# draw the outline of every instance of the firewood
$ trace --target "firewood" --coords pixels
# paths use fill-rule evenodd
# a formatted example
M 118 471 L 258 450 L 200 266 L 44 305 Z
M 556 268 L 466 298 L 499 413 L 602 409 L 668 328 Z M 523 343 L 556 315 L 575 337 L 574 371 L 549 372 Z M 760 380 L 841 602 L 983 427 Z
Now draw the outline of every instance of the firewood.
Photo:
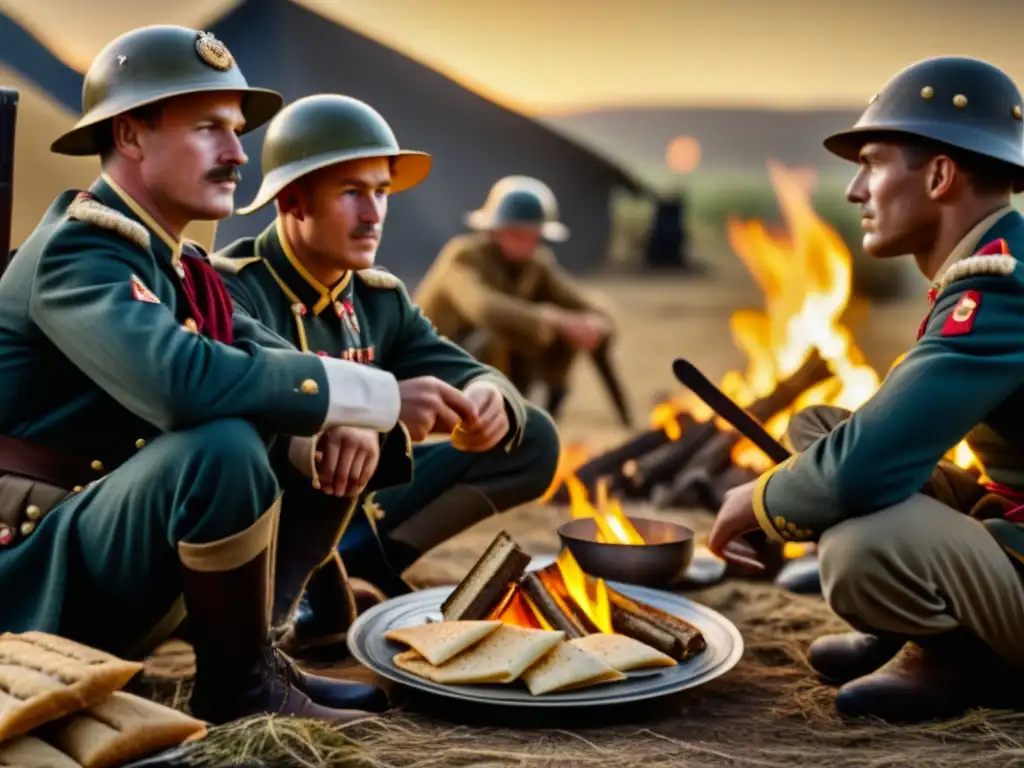
M 636 495 L 647 496 L 655 485 L 672 479 L 679 467 L 683 466 L 710 440 L 719 433 L 714 421 L 704 422 L 695 422 L 690 418 L 690 425 L 682 434 L 679 440 L 671 441 L 636 460 L 634 470 L 627 479 L 626 484 Z
M 542 616 L 552 629 L 564 632 L 567 640 L 582 637 L 588 634 L 584 628 L 559 598 L 550 592 L 536 572 L 530 572 L 521 580 L 520 585 L 522 592 L 529 601 L 532 607 Z
M 619 634 L 626 635 L 670 656 L 675 659 L 679 658 L 681 648 L 674 635 L 658 627 L 643 617 L 624 608 L 613 604 L 611 610 L 613 629 Z
M 607 591 L 613 612 L 613 618 L 623 612 L 644 621 L 674 638 L 675 646 L 672 653 L 656 645 L 651 645 L 679 660 L 683 660 L 706 648 L 706 640 L 699 629 L 682 619 L 642 602 L 633 600 L 608 587 Z M 644 642 L 649 641 L 636 637 Z
M 590 617 L 576 602 L 570 595 L 563 578 L 555 565 L 538 572 L 539 577 L 544 585 L 554 596 L 560 600 L 560 606 L 571 615 L 587 635 L 598 633 L 601 631 Z

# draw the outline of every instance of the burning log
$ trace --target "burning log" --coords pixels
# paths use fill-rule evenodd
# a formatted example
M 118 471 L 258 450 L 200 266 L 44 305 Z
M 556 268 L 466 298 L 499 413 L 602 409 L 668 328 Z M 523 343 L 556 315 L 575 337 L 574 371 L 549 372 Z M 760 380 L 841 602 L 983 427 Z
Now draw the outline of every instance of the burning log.
M 659 483 L 671 480 L 679 467 L 685 465 L 708 441 L 718 434 L 718 430 L 713 420 L 706 422 L 695 422 L 690 418 L 688 427 L 682 434 L 679 440 L 671 441 L 635 460 L 635 467 L 628 477 L 625 484 L 634 495 L 646 496 Z
M 567 639 L 574 639 L 589 634 L 558 596 L 549 591 L 539 576 L 535 573 L 528 573 L 520 583 L 520 587 L 524 595 L 529 601 L 532 608 L 554 629 L 564 632 Z
M 673 638 L 673 646 L 671 651 L 664 651 L 678 660 L 683 660 L 706 649 L 706 640 L 699 629 L 680 618 L 649 605 L 631 599 L 608 587 L 607 589 L 613 612 L 613 622 L 616 615 L 622 616 L 627 614 L 631 617 L 629 623 L 639 627 L 643 622 L 652 626 L 661 633 L 667 634 Z M 647 640 L 639 639 L 650 644 Z
M 661 629 L 643 617 L 629 611 L 622 607 L 613 604 L 611 608 L 613 627 L 617 633 L 628 636 L 678 660 L 679 646 L 675 637 L 670 633 Z
M 549 592 L 560 600 L 560 607 L 564 608 L 579 625 L 587 635 L 599 633 L 601 630 L 585 611 L 573 600 L 567 588 L 564 580 L 559 573 L 556 566 L 552 566 L 556 570 L 546 569 L 537 573 L 540 579 Z

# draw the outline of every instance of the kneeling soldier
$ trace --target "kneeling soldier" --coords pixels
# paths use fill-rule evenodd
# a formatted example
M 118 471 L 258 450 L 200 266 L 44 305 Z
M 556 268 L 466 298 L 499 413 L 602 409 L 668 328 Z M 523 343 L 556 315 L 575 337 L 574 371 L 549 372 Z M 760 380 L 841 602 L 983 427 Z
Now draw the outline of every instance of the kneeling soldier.
M 553 479 L 559 452 L 558 435 L 548 415 L 525 402 L 508 380 L 438 334 L 395 276 L 373 266 L 390 195 L 413 187 L 427 177 L 432 161 L 425 153 L 401 150 L 387 122 L 367 104 L 338 94 L 305 97 L 283 109 L 268 126 L 263 149 L 263 183 L 253 203 L 239 212 L 248 214 L 275 200 L 279 214 L 259 237 L 237 241 L 212 258 L 239 307 L 304 349 L 328 358 L 351 360 L 394 374 L 410 393 L 439 406 L 437 420 L 406 421 L 379 442 L 377 433 L 353 427 L 308 447 L 306 478 L 297 474 L 285 485 L 284 503 L 304 508 L 302 524 L 280 532 L 279 551 L 324 557 L 337 541 L 341 559 L 329 557 L 306 585 L 303 567 L 292 570 L 290 594 L 283 590 L 275 604 L 274 621 L 282 624 L 292 613 L 294 598 L 306 589 L 306 599 L 283 642 L 296 653 L 332 643 L 334 653 L 358 608 L 384 596 L 365 585 L 352 596 L 344 575 L 371 583 L 389 596 L 410 591 L 400 574 L 425 552 L 487 516 L 539 498 Z M 453 434 L 453 440 L 417 445 L 431 433 Z
M 799 413 L 791 425 L 790 440 L 799 453 L 748 485 L 732 490 L 717 518 L 709 547 L 718 554 L 742 563 L 749 557 L 735 538 L 759 527 L 776 541 L 819 541 L 821 580 L 826 601 L 858 632 L 821 638 L 810 646 L 810 663 L 824 678 L 842 685 L 835 702 L 842 713 L 897 719 L 924 719 L 958 715 L 970 707 L 1019 705 L 1024 672 L 1024 473 L 1024 427 L 1019 416 L 1024 406 L 1024 266 L 1024 217 L 1010 206 L 1011 194 L 1024 190 L 1024 136 L 1021 92 L 1001 70 L 975 59 L 951 57 L 922 61 L 890 80 L 854 128 L 825 140 L 827 149 L 861 166 L 846 194 L 863 211 L 865 251 L 880 259 L 911 253 L 931 283 L 929 312 L 920 326 L 917 343 L 888 375 L 877 393 L 854 413 L 818 408 Z M 980 485 L 941 459 L 965 436 L 995 482 Z

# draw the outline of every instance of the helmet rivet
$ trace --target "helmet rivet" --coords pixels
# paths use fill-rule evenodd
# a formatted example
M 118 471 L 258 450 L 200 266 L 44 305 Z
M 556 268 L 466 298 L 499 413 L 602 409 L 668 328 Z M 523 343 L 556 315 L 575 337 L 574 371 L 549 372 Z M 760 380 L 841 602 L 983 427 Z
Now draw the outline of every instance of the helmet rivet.
M 1020 105 L 1015 105 L 1012 110 L 1012 114 L 1015 120 L 1022 120 L 1022 109 Z
M 930 86 L 926 86 L 921 89 L 920 94 L 923 99 L 928 100 L 932 99 L 934 96 L 934 88 Z
M 958 94 L 953 97 L 953 103 L 956 108 L 961 109 L 965 108 L 968 104 L 968 100 L 966 96 L 962 94 Z

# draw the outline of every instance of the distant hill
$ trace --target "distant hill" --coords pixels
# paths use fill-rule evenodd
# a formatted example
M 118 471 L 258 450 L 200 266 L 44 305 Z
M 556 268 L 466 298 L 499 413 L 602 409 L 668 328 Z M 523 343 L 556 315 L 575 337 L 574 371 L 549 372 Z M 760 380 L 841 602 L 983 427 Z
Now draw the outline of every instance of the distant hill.
M 665 162 L 666 148 L 673 138 L 683 135 L 695 136 L 701 146 L 701 160 L 696 173 L 740 175 L 765 173 L 765 161 L 770 158 L 792 167 L 808 166 L 818 168 L 822 176 L 849 174 L 851 166 L 828 153 L 822 146 L 823 137 L 851 125 L 859 118 L 860 110 L 792 110 L 654 107 L 642 108 L 605 109 L 566 115 L 549 115 L 541 118 L 543 122 L 631 169 L 652 184 L 666 184 L 673 178 Z

